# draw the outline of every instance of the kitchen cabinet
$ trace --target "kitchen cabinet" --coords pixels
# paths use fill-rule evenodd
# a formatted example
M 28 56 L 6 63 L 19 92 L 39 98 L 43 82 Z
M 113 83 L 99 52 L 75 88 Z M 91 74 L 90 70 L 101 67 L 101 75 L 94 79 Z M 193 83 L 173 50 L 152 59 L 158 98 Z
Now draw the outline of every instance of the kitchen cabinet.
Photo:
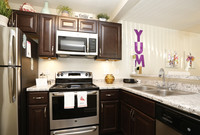
M 28 106 L 28 135 L 48 135 L 49 133 L 49 127 L 48 120 L 49 122 L 48 107 L 48 92 L 28 92 L 27 96 Z
M 100 107 L 101 105 L 100 113 L 101 111 L 100 120 L 100 134 L 106 134 L 111 133 L 113 134 L 118 132 L 119 130 L 119 91 L 117 90 L 101 90 L 100 95 Z
M 20 28 L 23 32 L 27 33 L 31 33 L 36 34 L 38 33 L 38 15 L 39 14 L 35 13 L 20 11 L 14 11 L 12 15 L 12 20 L 10 20 L 10 24 L 9 25 L 11 26 Z
M 97 33 L 97 22 L 96 20 L 80 19 L 68 17 L 63 17 L 59 16 L 58 19 L 58 29 L 61 30 L 71 31 L 80 32 L 93 33 Z
M 75 18 L 63 17 L 59 16 L 58 19 L 58 29 L 61 30 L 73 31 L 77 31 L 78 30 L 77 25 L 78 27 L 78 20 Z
M 97 59 L 108 59 L 121 60 L 121 54 L 122 56 L 121 50 L 122 52 L 121 41 L 121 24 L 115 23 L 105 22 L 101 22 L 101 20 L 98 24 L 98 46 L 99 44 L 98 50 L 98 54 Z
M 97 33 L 97 21 L 93 20 L 82 19 L 78 19 L 79 25 L 79 27 L 78 31 L 81 32 L 93 33 Z
M 52 15 L 40 14 L 39 17 L 40 24 L 40 28 L 39 35 L 40 35 L 39 42 L 39 56 L 42 57 L 55 57 L 55 44 L 56 28 L 56 16 Z
M 152 101 L 136 95 L 132 94 L 131 93 L 122 91 L 121 96 L 121 130 L 124 135 L 155 135 L 155 102 Z

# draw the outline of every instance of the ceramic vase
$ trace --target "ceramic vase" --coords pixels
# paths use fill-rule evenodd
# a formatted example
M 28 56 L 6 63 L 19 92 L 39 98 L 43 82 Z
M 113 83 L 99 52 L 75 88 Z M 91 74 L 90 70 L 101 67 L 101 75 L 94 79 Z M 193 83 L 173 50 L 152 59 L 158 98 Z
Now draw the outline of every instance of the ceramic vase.
M 8 22 L 8 18 L 2 15 L 0 15 L 0 26 L 7 27 Z
M 111 74 L 107 74 L 105 78 L 106 83 L 108 84 L 112 84 L 113 83 L 115 79 L 113 75 Z
M 44 4 L 44 8 L 42 9 L 42 13 L 46 14 L 50 14 L 50 12 L 48 6 L 48 2 L 45 2 Z

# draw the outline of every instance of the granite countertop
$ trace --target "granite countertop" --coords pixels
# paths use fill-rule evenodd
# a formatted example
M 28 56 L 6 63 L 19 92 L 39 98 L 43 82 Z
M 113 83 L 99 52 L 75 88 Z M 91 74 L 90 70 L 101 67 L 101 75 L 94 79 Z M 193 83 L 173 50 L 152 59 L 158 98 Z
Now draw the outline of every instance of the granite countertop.
M 167 97 L 158 96 L 140 91 L 136 90 L 135 90 L 132 88 L 129 87 L 133 86 L 142 85 L 140 84 L 126 84 L 122 82 L 116 82 L 112 84 L 107 84 L 104 82 L 94 82 L 95 85 L 99 86 L 100 89 L 122 89 L 130 92 L 147 98 L 173 107 L 178 109 L 183 110 L 190 113 L 200 116 L 200 93 L 191 94 L 191 95 L 166 96 Z M 48 91 L 49 89 L 52 85 L 49 85 L 45 87 L 37 87 L 35 86 L 27 88 L 27 91 Z

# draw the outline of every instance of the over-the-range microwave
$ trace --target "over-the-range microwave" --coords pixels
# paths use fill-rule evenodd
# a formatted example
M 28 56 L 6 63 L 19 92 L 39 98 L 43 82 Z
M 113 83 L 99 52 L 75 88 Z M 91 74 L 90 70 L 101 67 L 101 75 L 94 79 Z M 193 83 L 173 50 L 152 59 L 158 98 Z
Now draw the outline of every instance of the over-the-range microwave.
M 98 36 L 97 34 L 85 33 L 75 32 L 63 31 L 59 31 L 58 29 L 56 39 L 56 54 L 62 57 L 64 57 L 70 55 L 79 55 L 92 56 L 96 56 L 98 52 Z

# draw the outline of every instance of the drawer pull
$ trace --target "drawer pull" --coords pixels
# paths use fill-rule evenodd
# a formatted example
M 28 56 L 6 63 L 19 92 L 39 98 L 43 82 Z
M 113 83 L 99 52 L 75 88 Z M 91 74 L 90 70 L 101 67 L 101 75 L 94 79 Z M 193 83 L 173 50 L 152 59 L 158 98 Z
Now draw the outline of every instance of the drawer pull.
M 47 111 L 45 106 L 44 111 L 44 116 L 46 119 L 46 111 Z
M 113 95 L 109 94 L 106 94 L 107 97 L 111 97 Z
M 44 97 L 33 97 L 34 100 L 39 100 L 44 99 Z

